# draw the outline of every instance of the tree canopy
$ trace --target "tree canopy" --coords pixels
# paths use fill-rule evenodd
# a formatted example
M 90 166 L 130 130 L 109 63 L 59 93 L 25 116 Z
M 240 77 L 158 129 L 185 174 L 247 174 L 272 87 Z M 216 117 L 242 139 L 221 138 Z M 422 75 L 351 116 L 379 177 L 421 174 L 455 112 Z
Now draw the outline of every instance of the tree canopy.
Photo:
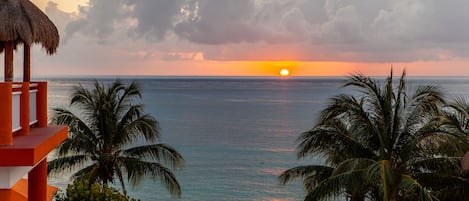
M 399 80 L 394 82 L 392 72 L 383 82 L 360 74 L 351 76 L 345 83 L 344 87 L 353 87 L 358 91 L 352 95 L 342 94 L 331 98 L 330 102 L 322 111 L 317 122 L 312 129 L 301 134 L 298 139 L 297 153 L 299 158 L 303 158 L 313 155 L 319 155 L 325 160 L 324 164 L 307 165 L 288 169 L 279 176 L 280 183 L 285 184 L 294 179 L 301 178 L 307 191 L 306 200 L 323 200 L 333 197 L 349 197 L 351 201 L 360 200 L 382 200 L 386 201 L 405 200 L 419 200 L 423 201 L 438 200 L 437 189 L 443 189 L 436 184 L 442 184 L 443 179 L 455 179 L 461 171 L 459 164 L 460 158 L 467 149 L 467 135 L 463 132 L 455 132 L 455 123 L 450 120 L 452 112 L 447 108 L 447 104 L 442 92 L 437 86 L 430 85 L 418 86 L 412 94 L 408 91 L 404 71 Z
M 74 171 L 73 178 L 80 180 L 85 179 L 93 183 L 97 182 L 103 184 L 113 183 L 118 180 L 125 194 L 126 192 L 124 177 L 133 186 L 138 185 L 144 179 L 148 177 L 159 181 L 174 197 L 181 197 L 181 188 L 172 170 L 178 170 L 183 167 L 184 159 L 175 149 L 165 143 L 156 143 L 160 138 L 158 122 L 149 114 L 144 113 L 143 105 L 136 103 L 142 95 L 139 86 L 134 82 L 127 85 L 120 81 L 116 81 L 107 86 L 96 81 L 93 89 L 88 89 L 81 85 L 74 88 L 70 102 L 70 108 L 54 108 L 52 123 L 69 126 L 69 138 L 62 143 L 57 149 L 58 157 L 48 163 L 49 172 L 55 173 L 67 170 Z

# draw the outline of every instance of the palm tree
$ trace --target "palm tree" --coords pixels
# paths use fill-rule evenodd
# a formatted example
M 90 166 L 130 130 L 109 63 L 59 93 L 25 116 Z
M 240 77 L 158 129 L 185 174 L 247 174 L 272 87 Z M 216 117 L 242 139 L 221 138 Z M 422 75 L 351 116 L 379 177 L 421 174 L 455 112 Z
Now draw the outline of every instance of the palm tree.
M 297 149 L 299 159 L 316 154 L 324 158 L 325 164 L 320 166 L 315 165 L 298 167 L 287 170 L 279 176 L 281 184 L 285 184 L 293 179 L 302 178 L 308 192 L 305 200 L 320 200 L 334 196 L 346 196 L 353 200 L 382 200 L 386 201 L 405 200 L 434 200 L 434 196 L 430 192 L 425 185 L 440 178 L 437 170 L 448 169 L 458 164 L 456 159 L 448 155 L 450 147 L 449 143 L 459 143 L 460 135 L 452 132 L 443 125 L 448 123 L 446 118 L 442 118 L 440 109 L 445 103 L 443 96 L 439 89 L 434 86 L 419 86 L 412 95 L 406 93 L 405 71 L 394 88 L 392 72 L 381 87 L 375 79 L 361 75 L 352 75 L 345 84 L 346 87 L 356 87 L 359 91 L 354 95 L 340 95 L 332 98 L 331 103 L 323 110 L 317 123 L 312 129 L 299 136 Z M 328 171 L 319 171 L 325 167 Z M 424 177 L 426 182 L 420 182 Z
M 443 144 L 440 146 L 447 146 L 441 150 L 446 150 L 446 156 L 452 156 L 453 161 L 452 163 L 446 162 L 428 164 L 427 167 L 433 171 L 438 171 L 439 182 L 428 181 L 427 175 L 423 174 L 419 179 L 423 182 L 426 182 L 433 192 L 438 198 L 441 201 L 461 201 L 466 200 L 469 195 L 469 172 L 462 169 L 460 165 L 461 158 L 468 149 L 469 151 L 469 104 L 465 98 L 456 98 L 446 106 L 441 117 L 446 119 L 445 128 L 448 132 L 456 133 L 462 136 L 457 143 Z
M 166 144 L 154 143 L 160 138 L 158 122 L 151 116 L 143 112 L 143 105 L 133 103 L 142 96 L 138 85 L 134 82 L 127 86 L 120 81 L 116 81 L 106 87 L 96 81 L 93 90 L 89 90 L 81 85 L 74 88 L 70 103 L 71 109 L 61 108 L 54 108 L 53 124 L 69 125 L 69 138 L 57 148 L 58 157 L 48 163 L 49 171 L 55 173 L 66 170 L 74 170 L 78 167 L 83 167 L 71 176 L 76 179 L 86 179 L 91 183 L 98 182 L 103 184 L 114 183 L 117 177 L 123 190 L 126 194 L 124 175 L 128 176 L 127 181 L 133 186 L 139 184 L 146 176 L 161 182 L 174 197 L 181 197 L 181 188 L 172 171 L 182 168 L 184 161 L 183 157 L 174 149 Z M 149 142 L 139 146 L 133 146 L 142 141 Z

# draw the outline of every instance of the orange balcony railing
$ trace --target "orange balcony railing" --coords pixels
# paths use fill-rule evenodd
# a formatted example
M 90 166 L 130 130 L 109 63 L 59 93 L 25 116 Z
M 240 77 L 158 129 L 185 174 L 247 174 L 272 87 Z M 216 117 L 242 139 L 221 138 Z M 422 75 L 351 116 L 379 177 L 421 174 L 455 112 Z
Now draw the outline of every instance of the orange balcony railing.
M 13 140 L 13 135 L 29 135 L 30 131 L 30 127 L 46 127 L 48 122 L 47 121 L 47 82 L 36 82 L 32 83 L 26 82 L 17 83 L 3 82 L 0 85 L 0 145 L 5 145 L 12 144 Z

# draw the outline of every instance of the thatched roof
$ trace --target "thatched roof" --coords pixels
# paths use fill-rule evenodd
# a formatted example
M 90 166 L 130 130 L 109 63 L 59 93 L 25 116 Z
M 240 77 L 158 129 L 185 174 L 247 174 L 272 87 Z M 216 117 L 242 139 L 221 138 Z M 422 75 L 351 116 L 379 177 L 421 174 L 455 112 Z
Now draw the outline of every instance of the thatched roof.
M 463 157 L 462 156 L 461 164 L 462 168 L 467 171 L 469 170 L 469 150 L 468 153 L 467 151 Z
M 59 43 L 59 36 L 57 28 L 53 23 L 41 10 L 28 0 L 0 0 L 0 51 L 3 51 L 4 47 L 3 42 L 8 41 L 14 41 L 15 46 L 20 43 L 25 43 L 29 45 L 33 43 L 40 43 L 47 51 L 47 53 L 51 54 L 55 53 Z

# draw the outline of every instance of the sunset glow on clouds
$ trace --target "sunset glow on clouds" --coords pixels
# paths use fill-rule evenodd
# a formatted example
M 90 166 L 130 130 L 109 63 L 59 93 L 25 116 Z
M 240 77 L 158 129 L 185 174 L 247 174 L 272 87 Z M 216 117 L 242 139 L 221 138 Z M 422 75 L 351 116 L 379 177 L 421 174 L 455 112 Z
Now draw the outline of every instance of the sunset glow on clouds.
M 33 57 L 33 74 L 80 75 L 92 74 L 111 75 L 278 75 L 278 69 L 289 68 L 291 75 L 345 75 L 359 71 L 375 75 L 385 75 L 392 65 L 395 69 L 407 68 L 410 75 L 469 75 L 468 65 L 469 57 L 469 27 L 465 25 L 469 15 L 469 2 L 461 0 L 442 1 L 438 0 L 352 0 L 346 1 L 334 0 L 90 0 L 32 0 L 56 23 L 61 34 L 61 43 L 56 56 L 48 57 L 36 47 Z

